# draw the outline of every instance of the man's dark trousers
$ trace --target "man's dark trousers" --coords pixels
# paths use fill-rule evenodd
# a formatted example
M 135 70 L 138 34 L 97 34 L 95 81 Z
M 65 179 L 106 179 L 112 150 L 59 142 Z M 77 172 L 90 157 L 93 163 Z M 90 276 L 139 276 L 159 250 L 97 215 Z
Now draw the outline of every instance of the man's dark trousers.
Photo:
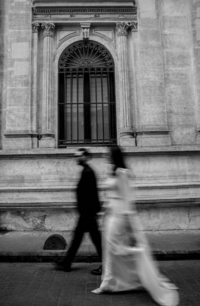
M 84 233 L 89 232 L 91 239 L 95 246 L 101 261 L 102 257 L 101 236 L 98 227 L 97 218 L 97 214 L 100 210 L 100 204 L 98 194 L 96 178 L 94 172 L 90 166 L 86 164 L 82 172 L 81 177 L 77 186 L 76 194 L 77 196 L 77 207 L 79 214 L 79 218 L 75 229 L 73 238 L 64 261 L 64 266 L 69 269 L 74 258 L 83 239 Z

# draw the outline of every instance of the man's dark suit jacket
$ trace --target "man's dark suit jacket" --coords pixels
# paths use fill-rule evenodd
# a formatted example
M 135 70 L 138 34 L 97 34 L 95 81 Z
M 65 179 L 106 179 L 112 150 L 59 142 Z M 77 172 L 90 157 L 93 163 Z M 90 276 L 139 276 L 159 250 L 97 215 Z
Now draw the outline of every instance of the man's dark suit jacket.
M 92 217 L 96 215 L 100 210 L 100 203 L 98 195 L 97 184 L 96 177 L 94 172 L 90 166 L 86 164 L 82 172 L 81 177 L 78 184 L 76 192 L 77 196 L 77 206 L 80 216 L 87 217 Z

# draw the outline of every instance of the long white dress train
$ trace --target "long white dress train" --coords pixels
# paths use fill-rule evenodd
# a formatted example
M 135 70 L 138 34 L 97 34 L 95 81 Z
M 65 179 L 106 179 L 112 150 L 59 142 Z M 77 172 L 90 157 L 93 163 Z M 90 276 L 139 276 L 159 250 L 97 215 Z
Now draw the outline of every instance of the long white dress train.
M 179 302 L 179 295 L 176 286 L 166 278 L 160 274 L 156 264 L 151 255 L 151 250 L 145 235 L 139 218 L 136 211 L 133 198 L 134 196 L 129 184 L 130 178 L 130 170 L 118 168 L 116 172 L 116 176 L 107 180 L 108 198 L 108 203 L 107 212 L 105 217 L 104 232 L 103 259 L 103 267 L 102 282 L 99 288 L 91 292 L 98 294 L 105 292 L 115 292 L 131 290 L 139 288 L 145 288 L 156 302 L 163 306 L 176 306 Z

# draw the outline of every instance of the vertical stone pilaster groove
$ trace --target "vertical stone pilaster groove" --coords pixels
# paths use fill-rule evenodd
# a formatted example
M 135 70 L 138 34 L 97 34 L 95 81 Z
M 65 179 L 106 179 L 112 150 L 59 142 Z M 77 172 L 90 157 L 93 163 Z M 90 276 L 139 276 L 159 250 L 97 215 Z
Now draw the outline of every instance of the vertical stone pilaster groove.
M 43 23 L 42 25 L 44 41 L 43 44 L 43 62 L 44 60 L 43 69 L 43 89 L 42 110 L 42 134 L 47 134 L 52 133 L 53 129 L 53 124 L 52 103 L 52 78 L 53 78 L 52 74 L 53 66 L 52 68 L 53 62 L 53 41 L 54 31 L 55 25 L 52 23 Z
M 121 99 L 122 113 L 121 131 L 120 135 L 123 136 L 133 135 L 132 120 L 131 112 L 130 95 L 129 72 L 128 67 L 129 63 L 128 62 L 128 41 L 127 37 L 128 35 L 128 31 L 134 27 L 135 27 L 135 23 L 128 23 L 122 22 L 124 23 L 117 23 L 117 34 L 119 42 L 119 52 L 120 72 Z
M 31 132 L 36 133 L 38 128 L 37 119 L 37 89 L 38 69 L 37 70 L 38 63 L 38 32 L 40 25 L 38 22 L 32 24 L 32 101 L 31 106 L 32 104 L 31 111 Z
M 135 133 L 138 129 L 138 119 L 139 115 L 138 110 L 138 101 L 140 101 L 138 93 L 138 89 L 139 87 L 137 84 L 137 80 L 139 79 L 138 74 L 139 74 L 139 70 L 137 66 L 138 62 L 137 53 L 137 34 L 134 33 L 134 31 L 131 31 L 131 34 L 129 38 L 128 37 L 128 42 L 130 53 L 129 73 L 131 81 L 130 92 L 132 104 L 132 122 L 133 130 Z

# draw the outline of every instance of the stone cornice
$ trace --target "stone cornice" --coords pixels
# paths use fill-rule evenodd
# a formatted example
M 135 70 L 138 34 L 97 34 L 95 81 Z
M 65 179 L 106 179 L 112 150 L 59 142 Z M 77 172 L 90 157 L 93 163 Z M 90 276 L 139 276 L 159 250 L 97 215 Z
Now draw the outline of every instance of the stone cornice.
M 144 135 L 166 135 L 170 134 L 170 131 L 168 130 L 164 130 L 164 129 L 162 130 L 143 130 L 135 132 L 133 133 L 137 136 Z
M 43 30 L 43 35 L 44 37 L 48 36 L 49 37 L 53 37 L 54 35 L 55 24 L 53 23 L 48 22 L 46 23 L 42 23 L 41 26 Z
M 132 16 L 132 17 L 137 16 L 137 7 L 135 1 L 125 1 L 121 2 L 117 1 L 107 1 L 109 2 L 103 1 L 87 2 L 75 1 L 73 2 L 59 1 L 55 3 L 55 1 L 42 1 L 38 0 L 33 2 L 33 18 L 42 17 L 48 18 L 49 17 L 58 16 L 61 18 L 62 16 L 71 17 L 86 16 L 90 15 L 92 17 L 102 17 L 102 15 L 110 15 L 109 17 L 118 15 L 119 17 Z
M 127 6 L 123 5 L 119 6 L 112 5 L 114 6 L 99 6 L 97 5 L 84 7 L 86 6 L 64 6 L 64 5 L 60 7 L 59 6 L 53 7 L 55 6 L 44 7 L 38 6 L 40 7 L 33 7 L 33 15 L 66 15 L 77 14 L 75 15 L 82 14 L 92 15 L 99 14 L 111 14 L 109 15 L 116 14 L 125 14 L 137 15 L 137 7 L 133 6 Z
M 30 131 L 26 130 L 14 131 L 7 130 L 4 132 L 4 136 L 10 138 L 8 137 L 13 138 L 18 138 L 31 137 L 31 133 L 32 134 Z
M 129 7 L 131 8 L 123 7 L 97 7 L 93 7 L 88 8 L 82 7 L 61 7 L 57 8 L 51 7 L 43 7 L 39 8 L 33 8 L 33 14 L 36 15 L 55 15 L 60 14 L 58 15 L 67 14 L 85 14 L 83 13 L 92 14 L 137 14 L 137 10 L 136 7 Z
M 52 132 L 43 132 L 45 133 L 32 132 L 24 130 L 25 131 L 6 131 L 4 132 L 4 136 L 8 138 L 23 138 L 32 137 L 32 138 L 36 137 L 40 139 L 43 137 L 50 137 L 55 138 L 55 134 Z
M 45 7 L 49 6 L 54 7 L 66 6 L 64 7 L 79 6 L 85 7 L 96 6 L 113 6 L 122 6 L 122 2 L 123 2 L 123 6 L 136 6 L 136 0 L 122 0 L 124 1 L 116 0 L 92 0 L 88 1 L 74 0 L 69 1 L 63 0 L 56 0 L 58 1 L 52 0 L 33 0 L 33 6 L 36 7 Z
M 33 19 L 36 21 L 45 22 L 45 20 L 50 20 L 57 23 L 62 22 L 68 23 L 68 21 L 72 22 L 76 22 L 76 20 L 83 21 L 83 23 L 86 19 L 90 18 L 90 22 L 93 19 L 110 22 L 111 21 L 117 22 L 117 20 L 133 20 L 137 19 L 137 10 L 136 1 L 98 1 L 83 2 L 79 1 L 72 1 L 70 2 L 62 0 L 56 2 L 51 0 L 47 1 L 37 0 L 33 1 L 33 5 L 32 9 L 33 13 Z

